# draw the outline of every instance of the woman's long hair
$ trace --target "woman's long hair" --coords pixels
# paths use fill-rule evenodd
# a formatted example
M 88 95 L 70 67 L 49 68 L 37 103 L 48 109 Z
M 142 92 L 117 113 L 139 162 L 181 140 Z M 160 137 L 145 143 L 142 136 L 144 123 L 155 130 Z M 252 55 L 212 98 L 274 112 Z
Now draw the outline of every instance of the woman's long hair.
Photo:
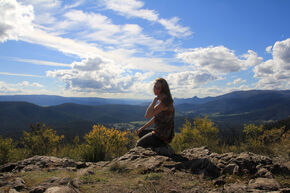
M 165 97 L 162 101 L 166 106 L 170 106 L 173 105 L 173 101 L 172 96 L 170 91 L 169 86 L 167 82 L 164 78 L 157 78 L 155 81 L 156 84 L 157 82 L 161 83 L 162 87 L 161 85 L 161 89 L 160 93 L 165 95 Z

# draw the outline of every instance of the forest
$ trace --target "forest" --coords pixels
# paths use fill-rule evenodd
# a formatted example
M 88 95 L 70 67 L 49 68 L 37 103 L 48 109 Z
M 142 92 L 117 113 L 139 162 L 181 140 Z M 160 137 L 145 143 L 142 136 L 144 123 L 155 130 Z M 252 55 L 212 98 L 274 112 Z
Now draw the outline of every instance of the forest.
M 137 139 L 136 130 L 120 130 L 113 128 L 108 128 L 101 124 L 93 125 L 92 129 L 81 138 L 78 136 L 74 136 L 73 140 L 65 140 L 66 136 L 57 134 L 56 130 L 41 123 L 31 124 L 29 131 L 23 131 L 22 137 L 18 139 L 13 139 L 9 137 L 4 137 L 0 136 L 0 164 L 4 164 L 9 162 L 13 162 L 37 155 L 48 155 L 60 157 L 67 157 L 75 160 L 95 162 L 105 160 L 111 160 L 122 155 L 135 146 Z M 208 116 L 194 118 L 192 122 L 188 119 L 185 120 L 183 125 L 179 130 L 170 144 L 177 154 L 185 149 L 196 147 L 207 146 L 211 151 L 219 153 L 232 152 L 238 153 L 243 152 L 251 152 L 272 157 L 278 156 L 288 160 L 290 155 L 290 133 L 289 129 L 290 123 L 290 118 L 264 125 L 244 124 L 242 135 L 230 136 L 225 136 L 221 134 L 219 129 L 215 123 L 208 118 Z

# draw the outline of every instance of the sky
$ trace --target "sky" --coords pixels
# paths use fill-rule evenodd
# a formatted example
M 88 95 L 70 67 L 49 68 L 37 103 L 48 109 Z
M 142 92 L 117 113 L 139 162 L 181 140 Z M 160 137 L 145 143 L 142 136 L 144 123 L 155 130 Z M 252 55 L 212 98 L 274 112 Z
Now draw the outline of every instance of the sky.
M 0 95 L 17 95 L 44 94 L 77 97 L 127 98 L 138 99 L 148 99 L 154 97 L 152 90 L 154 81 L 158 76 L 167 79 L 173 97 L 182 98 L 216 96 L 239 90 L 281 90 L 290 89 L 290 0 L 150 0 L 72 0 L 68 1 L 54 0 L 0 0 Z

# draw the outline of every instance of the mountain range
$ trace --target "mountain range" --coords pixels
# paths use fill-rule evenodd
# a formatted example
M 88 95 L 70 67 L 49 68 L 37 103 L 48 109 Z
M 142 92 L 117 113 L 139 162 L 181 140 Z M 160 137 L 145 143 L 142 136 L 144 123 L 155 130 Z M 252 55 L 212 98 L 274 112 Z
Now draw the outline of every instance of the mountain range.
M 7 96 L 0 96 L 0 127 L 0 135 L 9 136 L 20 136 L 23 130 L 27 130 L 32 123 L 40 122 L 52 127 L 62 133 L 73 135 L 82 135 L 90 130 L 93 124 L 103 124 L 107 126 L 113 126 L 118 128 L 118 124 L 125 128 L 135 129 L 146 122 L 144 116 L 147 106 L 144 106 L 151 102 L 146 100 L 114 99 L 66 97 L 43 95 L 28 95 L 30 96 L 19 95 Z M 225 133 L 235 130 L 235 132 L 240 132 L 244 123 L 253 123 L 258 124 L 287 118 L 290 114 L 290 90 L 253 90 L 249 91 L 237 91 L 215 97 L 200 98 L 196 97 L 184 99 L 176 98 L 174 100 L 176 113 L 175 122 L 175 129 L 181 128 L 185 118 L 192 119 L 198 116 L 203 116 L 208 115 L 210 119 L 216 123 L 220 129 Z

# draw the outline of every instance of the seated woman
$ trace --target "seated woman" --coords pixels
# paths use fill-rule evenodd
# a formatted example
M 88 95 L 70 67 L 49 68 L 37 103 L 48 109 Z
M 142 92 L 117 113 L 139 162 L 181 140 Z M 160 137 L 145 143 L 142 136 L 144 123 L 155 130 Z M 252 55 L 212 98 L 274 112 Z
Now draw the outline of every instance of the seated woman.
M 156 148 L 157 147 L 164 146 L 171 142 L 174 136 L 174 110 L 173 101 L 168 84 L 165 79 L 159 78 L 155 80 L 153 91 L 156 96 L 152 102 L 147 109 L 145 114 L 145 118 L 152 118 L 146 124 L 137 130 L 137 133 L 140 139 L 137 142 L 136 146 L 140 146 L 145 148 L 150 147 Z M 148 130 L 144 128 L 149 127 L 155 123 L 155 128 L 152 130 Z

